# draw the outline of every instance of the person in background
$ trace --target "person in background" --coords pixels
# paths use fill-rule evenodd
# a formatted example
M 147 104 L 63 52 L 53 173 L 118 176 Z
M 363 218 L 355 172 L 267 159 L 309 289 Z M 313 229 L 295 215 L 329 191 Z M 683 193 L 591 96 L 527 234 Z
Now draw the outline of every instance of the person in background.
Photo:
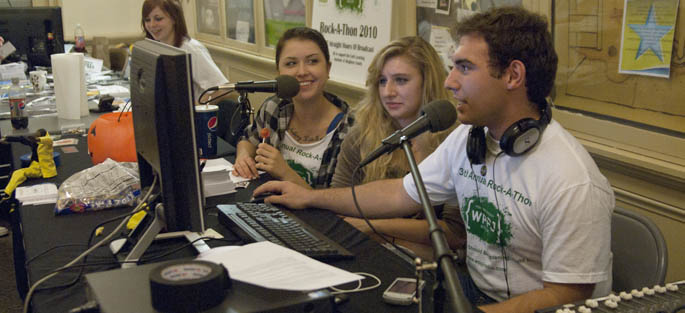
M 461 123 L 430 156 L 419 165 L 429 199 L 434 204 L 457 200 L 465 223 L 467 236 L 466 259 L 469 275 L 459 275 L 465 296 L 485 312 L 526 312 L 589 298 L 593 295 L 606 295 L 610 290 L 608 282 L 611 276 L 611 217 L 615 202 L 612 188 L 584 147 L 551 116 L 551 105 L 547 99 L 554 85 L 558 60 L 545 17 L 518 7 L 499 7 L 464 18 L 454 29 L 459 44 L 452 57 L 452 69 L 444 84 L 458 102 L 458 118 Z M 356 188 L 357 198 L 366 215 L 374 218 L 404 216 L 418 212 L 420 200 L 411 174 L 401 179 L 379 180 Z M 291 208 L 326 208 L 339 214 L 354 216 L 358 214 L 349 188 L 334 188 L 322 190 L 308 190 L 287 182 L 271 181 L 257 188 L 254 193 L 272 192 L 278 194 L 265 198 L 265 202 L 285 205 Z
M 337 157 L 343 140 L 354 120 L 349 106 L 345 101 L 330 93 L 324 91 L 331 67 L 330 57 L 327 43 L 322 34 L 312 28 L 298 27 L 287 30 L 278 41 L 276 48 L 276 65 L 279 75 L 289 75 L 295 77 L 300 83 L 298 94 L 291 99 L 281 99 L 276 96 L 269 97 L 260 107 L 254 119 L 254 123 L 246 129 L 246 138 L 238 142 L 234 173 L 242 177 L 256 178 L 259 170 L 267 171 L 272 177 L 281 180 L 290 181 L 302 186 L 317 188 L 328 187 L 335 171 Z M 268 140 L 262 140 L 259 135 L 263 128 L 267 128 L 269 132 Z
M 443 85 L 446 75 L 443 63 L 434 48 L 427 42 L 419 37 L 405 37 L 392 42 L 377 53 L 369 66 L 366 83 L 367 92 L 355 111 L 356 121 L 350 132 L 343 141 L 331 187 L 346 187 L 383 179 L 404 177 L 409 171 L 409 164 L 403 150 L 399 149 L 383 156 L 367 165 L 355 175 L 354 171 L 364 157 L 378 147 L 382 140 L 396 131 L 407 126 L 420 116 L 421 110 L 424 106 L 434 100 L 451 98 Z M 394 242 L 408 248 L 423 259 L 430 260 L 433 254 L 426 221 L 418 218 L 393 218 L 391 219 L 375 219 L 370 221 L 376 230 Z M 462 248 L 464 241 L 463 223 L 456 204 L 442 210 L 447 223 L 440 221 L 446 232 L 451 248 Z M 431 154 L 455 127 L 436 133 L 427 132 L 412 139 L 412 150 L 418 163 Z M 363 219 L 347 217 L 346 221 L 367 234 L 371 234 L 371 229 Z
M 203 91 L 212 87 L 222 85 L 228 83 L 227 79 L 213 61 L 207 49 L 198 41 L 189 37 L 182 9 L 181 3 L 177 0 L 144 0 L 142 8 L 142 15 L 141 24 L 146 34 L 146 38 L 153 39 L 184 50 L 191 54 L 191 59 L 193 86 L 193 90 L 196 103 L 208 101 L 210 95 L 206 95 L 204 99 L 199 99 Z

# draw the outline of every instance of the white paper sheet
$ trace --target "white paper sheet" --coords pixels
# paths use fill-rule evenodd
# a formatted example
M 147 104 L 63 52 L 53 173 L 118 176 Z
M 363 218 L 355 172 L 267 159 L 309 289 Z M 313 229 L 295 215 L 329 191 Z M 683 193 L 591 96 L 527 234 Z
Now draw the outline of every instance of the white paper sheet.
M 15 197 L 25 205 L 34 205 L 52 203 L 56 203 L 58 194 L 58 191 L 56 185 L 52 183 L 46 183 L 42 184 L 23 187 L 17 187 Z
M 232 246 L 214 248 L 199 255 L 198 259 L 204 260 L 224 265 L 228 270 L 231 278 L 244 282 L 267 288 L 300 291 L 316 290 L 363 279 L 363 277 L 315 260 L 293 250 L 292 250 L 267 241 L 249 244 L 239 247 Z

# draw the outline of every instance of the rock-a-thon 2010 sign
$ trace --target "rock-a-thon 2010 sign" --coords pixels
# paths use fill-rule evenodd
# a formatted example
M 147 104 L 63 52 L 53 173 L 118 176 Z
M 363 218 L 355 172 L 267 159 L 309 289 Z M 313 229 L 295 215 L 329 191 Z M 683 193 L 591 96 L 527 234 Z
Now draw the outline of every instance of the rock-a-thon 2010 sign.
M 390 42 L 390 34 L 392 10 L 392 0 L 314 0 L 312 23 L 312 28 L 319 30 L 324 36 L 328 42 L 332 65 L 331 72 L 331 79 L 364 86 L 368 67 L 376 53 Z

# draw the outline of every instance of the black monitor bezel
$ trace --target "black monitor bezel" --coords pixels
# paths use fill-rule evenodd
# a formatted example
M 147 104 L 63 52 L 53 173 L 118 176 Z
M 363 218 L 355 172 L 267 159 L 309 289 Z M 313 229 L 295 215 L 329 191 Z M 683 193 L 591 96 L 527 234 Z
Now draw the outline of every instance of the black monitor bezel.
M 149 39 L 134 43 L 131 64 L 131 96 L 136 147 L 142 188 L 151 186 L 155 173 L 159 178 L 159 190 L 165 214 L 166 231 L 184 231 L 203 232 L 205 228 L 203 210 L 205 203 L 200 175 L 199 156 L 196 142 L 192 82 L 191 57 L 186 51 Z
M 51 65 L 51 60 L 50 55 L 57 53 L 64 53 L 64 38 L 62 16 L 62 11 L 60 7 L 23 7 L 19 8 L 0 8 L 0 34 L 6 42 L 9 41 L 17 50 L 7 58 L 10 60 L 23 61 L 27 63 L 30 69 L 38 66 L 43 66 L 47 67 Z M 53 35 L 52 49 L 47 49 L 50 47 L 47 34 L 48 31 L 46 23 L 50 23 L 49 27 L 52 31 Z

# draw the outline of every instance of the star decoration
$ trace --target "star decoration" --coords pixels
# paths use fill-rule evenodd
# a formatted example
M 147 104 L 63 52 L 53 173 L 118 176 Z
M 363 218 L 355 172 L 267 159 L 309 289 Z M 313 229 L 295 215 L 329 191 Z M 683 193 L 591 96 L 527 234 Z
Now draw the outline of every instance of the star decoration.
M 641 39 L 637 54 L 636 53 L 635 59 L 637 59 L 646 52 L 651 49 L 659 59 L 659 60 L 663 62 L 663 55 L 661 47 L 661 40 L 672 28 L 672 26 L 661 26 L 656 24 L 656 15 L 654 11 L 654 5 L 652 4 L 649 11 L 645 24 L 629 24 L 629 27 L 635 32 L 636 32 Z

